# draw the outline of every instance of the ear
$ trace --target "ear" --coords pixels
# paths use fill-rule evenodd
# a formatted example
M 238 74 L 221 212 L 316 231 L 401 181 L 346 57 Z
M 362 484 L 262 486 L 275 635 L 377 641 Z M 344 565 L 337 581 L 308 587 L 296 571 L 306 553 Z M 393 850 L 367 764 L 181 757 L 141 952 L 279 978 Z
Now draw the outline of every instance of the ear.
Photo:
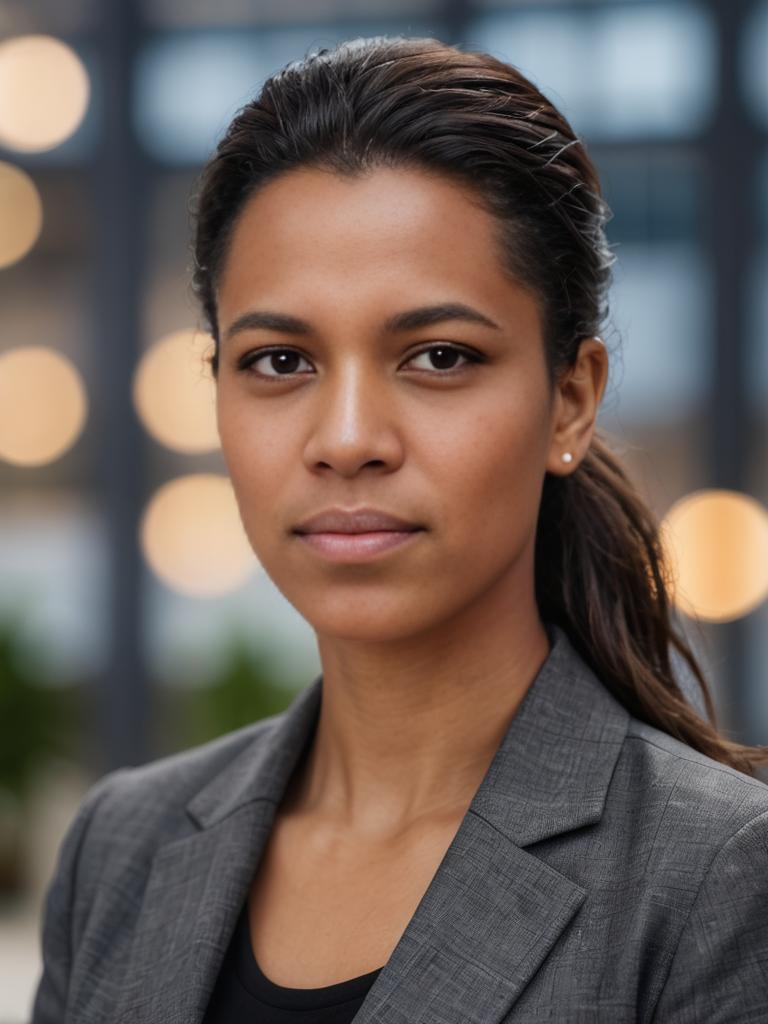
M 604 342 L 598 336 L 582 339 L 574 364 L 556 380 L 553 405 L 551 442 L 546 470 L 554 474 L 565 475 L 574 471 L 587 451 L 592 438 L 599 407 L 608 378 L 609 360 Z M 563 462 L 562 456 L 566 451 L 571 453 L 573 461 Z

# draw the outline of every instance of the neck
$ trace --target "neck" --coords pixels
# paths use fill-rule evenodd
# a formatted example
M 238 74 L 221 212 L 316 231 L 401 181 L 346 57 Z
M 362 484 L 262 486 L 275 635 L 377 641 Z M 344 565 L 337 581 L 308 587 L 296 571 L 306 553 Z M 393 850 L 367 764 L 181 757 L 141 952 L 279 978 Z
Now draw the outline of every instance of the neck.
M 323 674 L 323 697 L 317 729 L 305 762 L 293 784 L 289 803 L 293 810 L 318 816 L 328 823 L 367 836 L 384 838 L 399 835 L 424 816 L 462 816 L 478 787 L 518 707 L 548 655 L 551 646 L 533 598 L 522 613 L 519 600 L 489 615 L 486 605 L 463 611 L 460 622 L 442 623 L 440 631 L 393 644 L 366 644 L 319 637 Z

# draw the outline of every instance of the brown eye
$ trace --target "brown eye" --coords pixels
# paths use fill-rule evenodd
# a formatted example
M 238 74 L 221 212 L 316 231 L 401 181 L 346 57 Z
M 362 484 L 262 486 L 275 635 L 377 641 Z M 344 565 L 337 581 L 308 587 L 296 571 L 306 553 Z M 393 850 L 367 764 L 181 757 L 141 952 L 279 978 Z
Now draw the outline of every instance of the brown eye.
M 249 353 L 241 358 L 237 363 L 238 370 L 246 371 L 260 377 L 272 379 L 284 378 L 294 376 L 297 368 L 297 363 L 304 358 L 298 351 L 288 348 L 273 348 Z M 259 363 L 264 364 L 262 369 L 253 369 Z
M 301 360 L 308 362 L 302 354 L 293 348 L 280 347 L 249 352 L 240 358 L 237 363 L 237 370 L 268 380 L 290 379 L 299 375 L 298 371 Z M 425 371 L 432 376 L 447 376 L 464 370 L 468 365 L 485 361 L 485 357 L 471 350 L 447 343 L 438 343 L 426 347 L 411 356 L 407 361 L 406 365 L 421 357 L 428 357 L 429 365 L 416 368 L 421 372 Z M 465 363 L 456 363 L 463 359 Z M 261 368 L 256 368 L 258 364 L 262 364 Z
M 427 356 L 430 361 L 430 365 L 418 368 L 438 371 L 442 370 L 447 372 L 464 369 L 469 364 L 483 362 L 483 357 L 477 353 L 453 345 L 441 343 L 432 345 L 419 351 L 409 359 L 409 363 L 416 358 Z M 466 363 L 456 365 L 458 359 L 464 359 Z

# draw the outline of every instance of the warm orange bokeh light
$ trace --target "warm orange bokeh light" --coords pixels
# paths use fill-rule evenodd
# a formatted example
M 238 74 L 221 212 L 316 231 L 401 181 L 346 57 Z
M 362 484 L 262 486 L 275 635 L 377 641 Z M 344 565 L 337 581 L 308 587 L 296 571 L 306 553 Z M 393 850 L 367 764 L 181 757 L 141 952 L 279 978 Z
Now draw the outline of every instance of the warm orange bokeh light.
M 720 489 L 699 491 L 685 497 L 673 505 L 662 522 L 662 539 L 674 578 L 674 600 L 680 610 L 692 617 L 714 622 L 730 621 L 748 614 L 768 596 L 768 511 L 756 499 L 738 492 Z
M 79 57 L 68 45 L 49 35 L 27 35 L 12 38 L 0 43 L 0 141 L 5 147 L 25 152 L 37 152 L 51 149 L 66 140 L 78 127 L 86 111 L 90 92 L 88 75 Z
M 151 346 L 140 361 L 133 381 L 133 399 L 138 415 L 148 432 L 157 440 L 173 450 L 185 453 L 200 453 L 214 450 L 220 446 L 216 422 L 215 387 L 205 356 L 213 347 L 213 339 L 206 333 L 188 329 L 170 333 Z
M 227 477 L 215 474 L 191 474 L 171 481 L 160 487 L 150 500 L 145 510 L 141 525 L 141 547 L 152 570 L 171 588 L 192 596 L 214 596 L 236 589 L 259 567 L 243 529 L 231 483 Z
M 43 218 L 42 205 L 38 191 L 33 181 L 27 173 L 14 165 L 0 160 L 0 269 L 10 266 L 23 258 L 36 242 L 41 230 Z
M 24 466 L 36 466 L 53 461 L 71 447 L 81 432 L 86 418 L 86 395 L 80 374 L 68 359 L 54 350 L 41 346 L 14 348 L 0 356 L 0 457 L 12 463 Z

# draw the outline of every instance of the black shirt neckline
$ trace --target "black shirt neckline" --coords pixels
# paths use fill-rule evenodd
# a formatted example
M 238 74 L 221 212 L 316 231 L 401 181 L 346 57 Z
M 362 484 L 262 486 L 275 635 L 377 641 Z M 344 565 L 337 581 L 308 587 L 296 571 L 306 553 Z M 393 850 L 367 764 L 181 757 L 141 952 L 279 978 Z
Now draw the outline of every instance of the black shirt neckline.
M 259 1000 L 273 1006 L 286 1009 L 311 1009 L 336 1005 L 364 996 L 374 982 L 382 967 L 362 975 L 326 986 L 311 988 L 296 988 L 279 985 L 265 975 L 255 958 L 251 944 L 247 906 L 247 901 L 241 911 L 236 927 L 234 939 L 235 949 L 235 966 L 240 982 L 249 993 Z

